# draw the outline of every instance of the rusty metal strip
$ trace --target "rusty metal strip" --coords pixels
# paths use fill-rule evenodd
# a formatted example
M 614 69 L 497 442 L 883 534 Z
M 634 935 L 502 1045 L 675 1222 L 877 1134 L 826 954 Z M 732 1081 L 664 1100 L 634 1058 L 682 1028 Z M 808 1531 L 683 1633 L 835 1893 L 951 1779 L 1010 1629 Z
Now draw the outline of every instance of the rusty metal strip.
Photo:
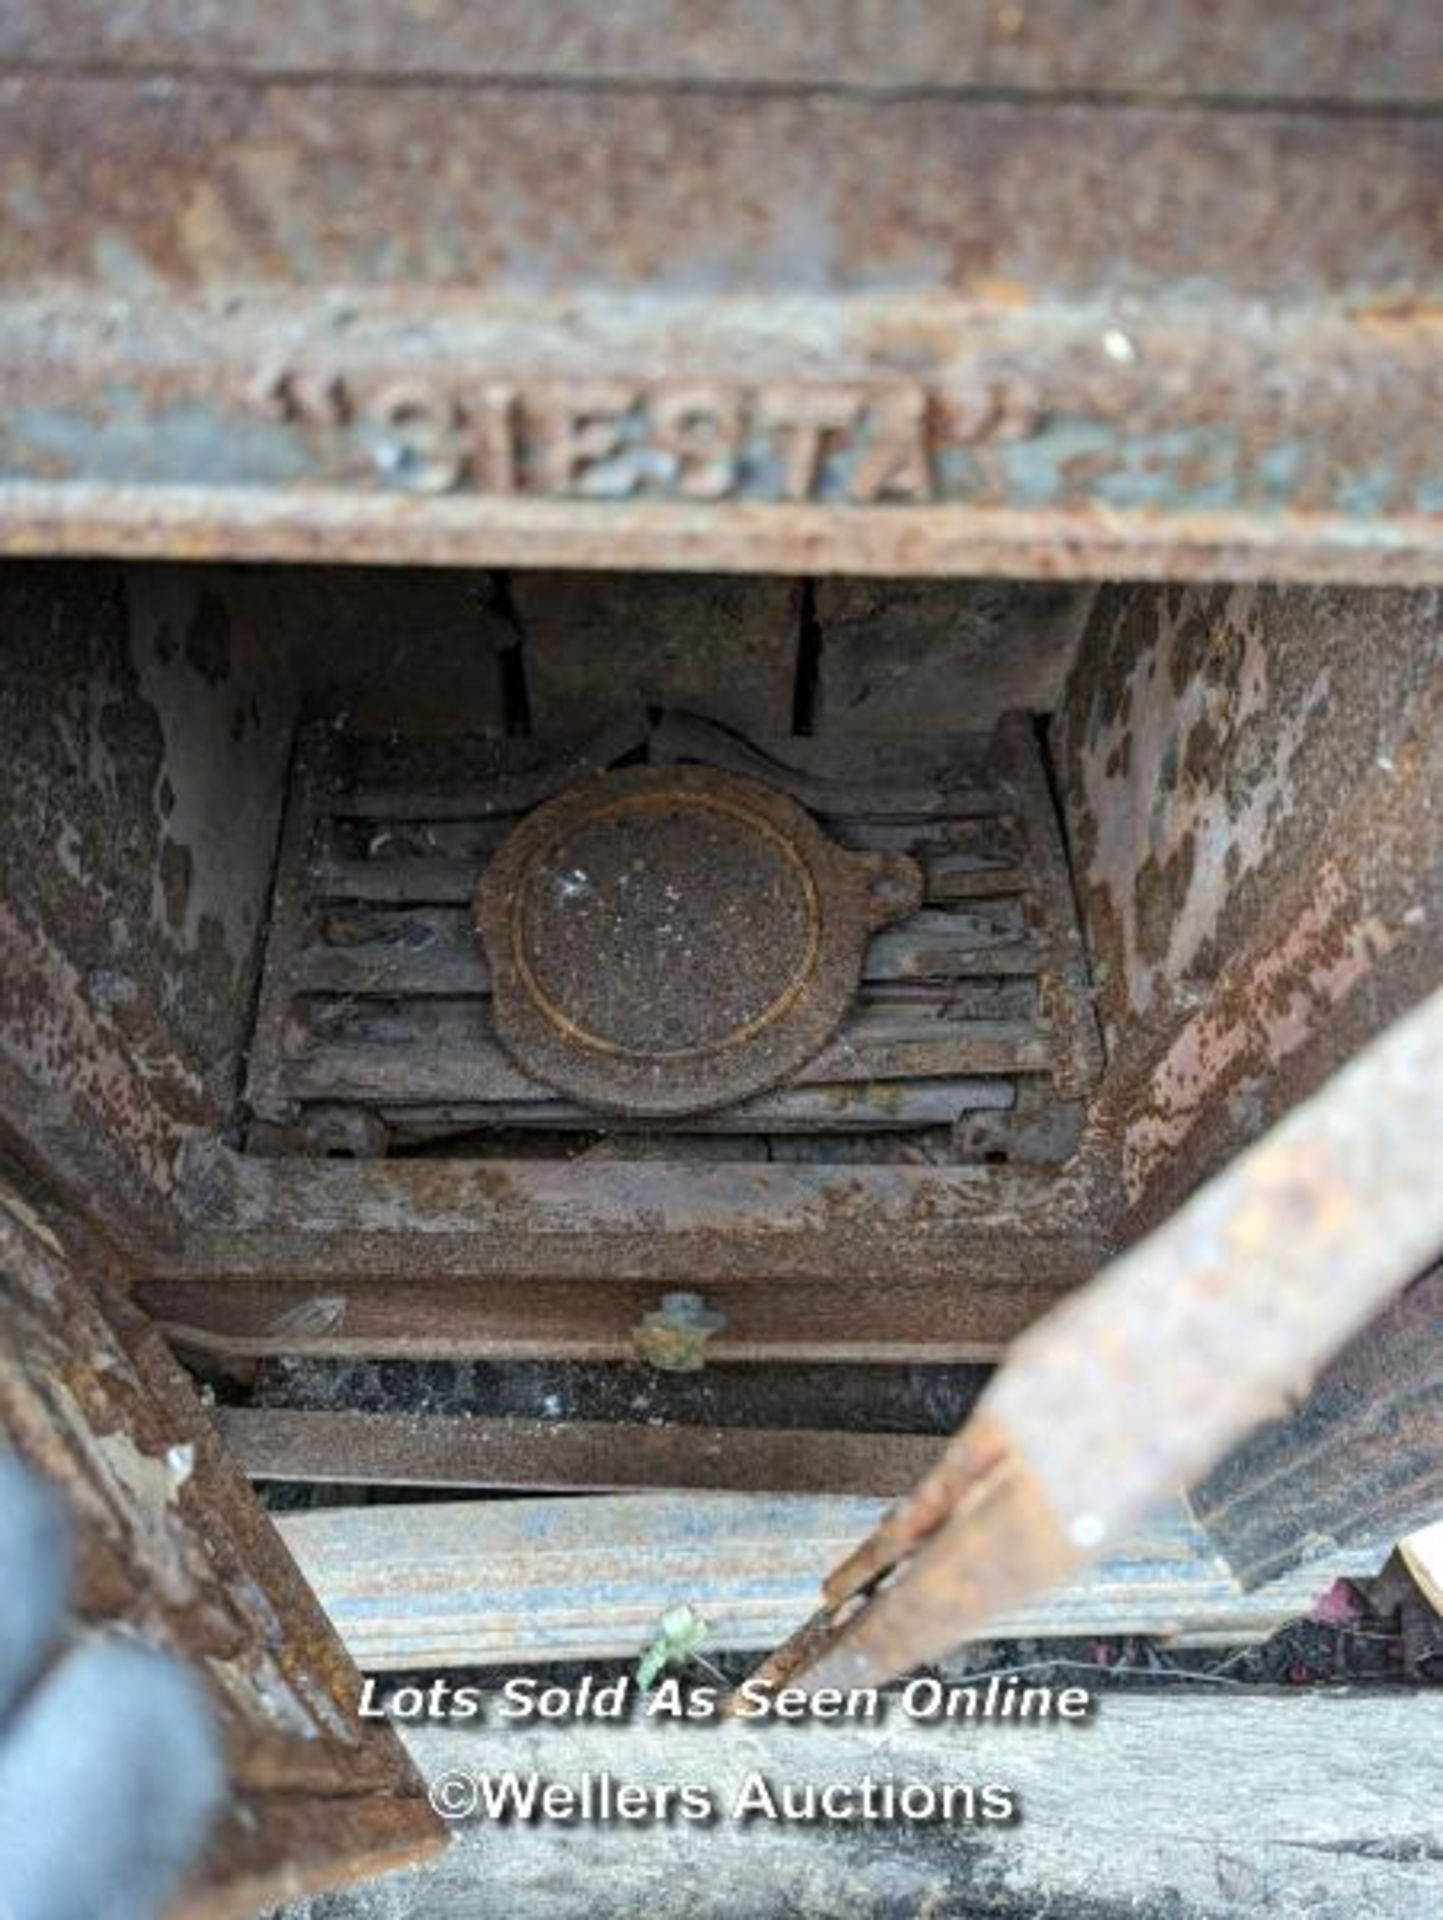
M 1230 305 L 1119 304 L 1111 293 L 1074 309 L 937 297 L 696 301 L 578 294 L 561 319 L 557 302 L 348 295 L 346 329 L 330 325 L 331 297 L 277 292 L 275 298 L 128 298 L 124 327 L 103 325 L 87 295 L 0 307 L 0 550 L 285 559 L 409 560 L 429 564 L 650 568 L 909 575 L 985 572 L 1100 577 L 1399 579 L 1443 578 L 1443 474 L 1428 398 L 1443 392 L 1438 333 L 1427 312 L 1382 304 L 1350 318 L 1316 309 L 1242 323 Z M 907 342 L 909 377 L 894 371 L 898 339 Z M 819 438 L 816 408 L 832 408 L 833 428 Z
M 1042 1010 L 1054 1033 L 1053 1082 L 1060 1096 L 1082 1095 L 1098 1081 L 1103 1068 L 1103 1049 L 1091 995 L 1088 963 L 1067 856 L 1032 717 L 1024 712 L 1005 715 L 997 729 L 994 749 L 1004 787 L 1017 795 L 1019 816 L 1026 822 L 1028 863 L 1036 895 L 1036 934 L 1043 949 L 1040 988 Z
M 940 1438 L 880 1433 L 495 1418 L 428 1417 L 399 1414 L 236 1407 L 217 1410 L 218 1430 L 239 1467 L 253 1480 L 551 1490 L 694 1489 L 747 1492 L 804 1492 L 896 1496 L 931 1467 L 943 1442 Z
M 305 882 L 316 825 L 315 796 L 333 752 L 334 730 L 320 727 L 307 730 L 306 749 L 293 755 L 267 926 L 256 1013 L 247 1060 L 246 1100 L 255 1112 L 290 1117 L 292 1109 L 279 1082 L 295 980 L 302 975 L 310 936 Z
M 633 1330 L 643 1314 L 657 1307 L 669 1283 L 702 1288 L 727 1314 L 728 1328 L 709 1338 L 708 1361 L 970 1362 L 996 1360 L 1017 1336 L 1097 1267 L 1102 1243 L 1089 1237 L 1034 1244 L 1019 1261 L 1014 1236 L 964 1237 L 963 1274 L 920 1276 L 909 1270 L 907 1245 L 893 1241 L 890 1257 L 879 1251 L 865 1275 L 801 1280 L 794 1276 L 742 1284 L 712 1278 L 694 1259 L 646 1280 L 603 1273 L 568 1282 L 549 1279 L 541 1259 L 531 1261 L 533 1274 L 438 1276 L 424 1246 L 396 1259 L 389 1276 L 364 1276 L 337 1241 L 322 1258 L 292 1242 L 278 1263 L 258 1277 L 215 1268 L 204 1277 L 152 1277 L 138 1282 L 138 1299 L 172 1339 L 192 1350 L 235 1355 L 350 1355 L 618 1361 L 633 1358 Z
M 999 8 L 993 0 L 953 0 L 946 8 L 920 9 L 903 0 L 840 6 L 833 0 L 712 0 L 704 9 L 657 6 L 654 0 L 492 0 L 480 11 L 467 0 L 434 0 L 418 13 L 381 0 L 313 5 L 287 15 L 258 0 L 201 10 L 183 0 L 151 0 L 136 12 L 97 0 L 10 0 L 0 15 L 0 60 L 53 67 L 313 75 L 416 76 L 605 84 L 743 85 L 1153 95 L 1221 99 L 1415 102 L 1443 97 L 1443 53 L 1430 7 L 1377 0 L 1061 0 L 1022 13 Z
M 1035 511 L 966 506 L 877 511 L 814 505 L 631 503 L 623 507 L 584 500 L 414 497 L 292 487 L 0 481 L 0 555 L 251 561 L 373 562 L 505 568 L 587 568 L 907 577 L 1003 576 L 1106 580 L 1211 581 L 1268 579 L 1314 583 L 1443 584 L 1443 520 L 1424 514 L 1366 517 L 1341 513 L 1107 509 L 1089 504 Z
M 1436 220 L 1441 122 L 1433 112 L 1205 111 L 1189 106 L 1059 104 L 912 96 L 727 94 L 651 87 L 625 91 L 175 78 L 158 87 L 130 75 L 39 74 L 0 78 L 0 172 L 11 198 L 0 284 L 13 295 L 85 286 L 132 302 L 161 290 L 420 287 L 519 295 L 524 302 L 585 287 L 676 296 L 871 294 L 878 286 L 1013 305 L 1187 292 L 1190 307 L 1250 298 L 1285 306 L 1328 301 L 1365 310 L 1443 292 L 1443 239 Z M 930 344 L 927 316 L 913 308 L 913 338 L 897 341 L 894 368 Z M 342 343 L 360 315 L 330 307 L 331 336 Z
M 1027 1167 L 807 1166 L 719 1163 L 702 1168 L 658 1162 L 425 1161 L 265 1161 L 218 1149 L 187 1190 L 188 1232 L 180 1253 L 154 1265 L 156 1277 L 302 1277 L 335 1283 L 362 1279 L 539 1277 L 600 1282 L 801 1281 L 875 1283 L 879 1272 L 956 1283 L 973 1278 L 1006 1287 L 1075 1268 L 1105 1240 L 1092 1166 L 1076 1164 L 1061 1176 Z
M 1020 1339 L 937 1470 L 827 1582 L 825 1612 L 766 1665 L 767 1677 L 802 1677 L 808 1685 L 878 1682 L 936 1656 L 1118 1540 L 1152 1502 L 1203 1474 L 1227 1446 L 1288 1405 L 1335 1350 L 1443 1247 L 1443 1189 L 1436 1176 L 1443 1145 L 1443 992 L 1438 992 L 1376 1041 L 1160 1228 Z

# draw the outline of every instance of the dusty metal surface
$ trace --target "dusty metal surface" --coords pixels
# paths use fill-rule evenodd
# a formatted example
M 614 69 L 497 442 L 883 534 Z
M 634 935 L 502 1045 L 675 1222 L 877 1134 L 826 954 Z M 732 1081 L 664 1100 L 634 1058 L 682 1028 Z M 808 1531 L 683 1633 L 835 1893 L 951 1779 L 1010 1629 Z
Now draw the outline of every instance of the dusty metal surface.
M 808 1685 L 872 1683 L 924 1663 L 975 1632 L 991 1618 L 1107 1548 L 1157 1500 L 1209 1468 L 1225 1450 L 1307 1387 L 1316 1371 L 1443 1246 L 1443 1195 L 1434 1176 L 1440 1148 L 1438 1087 L 1443 1068 L 1443 993 L 1437 993 L 1383 1035 L 1160 1228 L 1020 1339 L 934 1473 L 828 1578 L 824 1610 L 771 1659 L 767 1676 L 801 1676 Z
M 1385 293 L 1365 317 L 1220 300 L 1216 310 L 1116 292 L 1063 306 L 1016 291 L 959 298 L 848 293 L 845 301 L 803 290 L 776 297 L 508 296 L 480 307 L 440 294 L 418 311 L 399 293 L 213 298 L 179 318 L 155 296 L 120 298 L 120 326 L 96 324 L 79 295 L 29 299 L 0 312 L 0 545 L 9 550 L 470 564 L 832 573 L 1438 579 L 1440 460 L 1426 423 L 1439 378 L 1430 308 Z
M 222 1729 L 233 1800 L 181 1912 L 215 1920 L 424 1855 L 439 1835 L 395 1735 L 358 1719 L 356 1673 L 333 1630 L 221 1445 L 187 1381 L 149 1325 L 81 1277 L 7 1186 L 0 1186 L 0 1434 L 64 1496 L 76 1530 L 75 1615 L 83 1628 L 113 1624 L 193 1661 L 207 1684 Z
M 826 578 L 814 582 L 810 593 L 816 633 L 815 679 L 806 716 L 817 734 L 866 738 L 988 730 L 1009 713 L 1054 714 L 1059 707 L 1096 592 L 1089 583 L 1009 580 L 918 580 Z
M 705 712 L 715 721 L 751 737 L 775 738 L 792 731 L 806 583 L 784 577 L 658 573 L 525 571 L 508 576 L 509 599 L 523 647 L 527 714 L 531 732 L 550 741 L 589 736 L 611 718 L 643 708 Z
M 717 1358 L 990 1359 L 1045 1306 L 1096 1269 L 1111 1249 L 1103 1207 L 1109 1193 L 1092 1168 L 735 1165 L 676 1166 L 653 1162 L 409 1159 L 346 1163 L 223 1153 L 187 1197 L 193 1211 L 180 1249 L 156 1261 L 136 1297 L 171 1333 L 202 1349 L 263 1352 L 630 1356 L 632 1327 L 668 1287 L 705 1286 L 730 1323 L 712 1342 Z
M 1430 112 L 1271 110 L 1072 104 L 689 90 L 286 81 L 29 73 L 0 79 L 4 109 L 0 159 L 13 209 L 0 289 L 27 300 L 83 289 L 137 302 L 157 293 L 391 288 L 539 298 L 583 290 L 681 296 L 851 294 L 958 295 L 1022 305 L 1156 297 L 1200 279 L 1204 298 L 1375 309 L 1437 296 L 1443 249 L 1434 214 L 1443 116 Z M 578 449 L 562 440 L 552 450 L 563 465 Z M 104 164 L 123 148 L 127 170 Z
M 1406 112 L 1266 103 L 1164 104 L 1146 99 L 947 97 L 920 51 L 941 30 L 912 10 L 896 32 L 894 70 L 919 58 L 929 84 L 889 95 L 847 81 L 841 89 L 779 87 L 770 45 L 762 85 L 666 84 L 667 55 L 629 65 L 627 84 L 497 84 L 448 64 L 444 79 L 375 73 L 392 33 L 353 49 L 357 74 L 196 71 L 160 28 L 164 77 L 144 76 L 145 27 L 114 30 L 136 68 L 8 69 L 0 169 L 12 218 L 0 278 L 0 542 L 14 551 L 156 551 L 464 563 L 847 572 L 1439 577 L 1441 472 L 1429 420 L 1438 385 L 1440 115 L 1414 100 Z M 1238 71 L 1346 72 L 1365 97 L 1377 62 L 1429 88 L 1411 30 L 1370 16 L 1293 54 L 1294 27 L 1253 16 L 1236 41 L 1211 24 Z M 1101 67 L 1126 43 L 1165 92 L 1193 59 L 1200 12 L 1111 22 Z M 1061 19 L 1018 30 L 1030 52 L 1095 44 Z M 612 28 L 559 52 L 557 74 L 606 63 Z M 245 63 L 248 28 L 186 27 Z M 692 31 L 650 22 L 656 48 Z
M 905 853 L 849 853 L 788 798 L 755 782 L 706 768 L 625 769 L 598 777 L 530 814 L 507 836 L 486 867 L 475 898 L 475 921 L 488 959 L 496 1036 L 533 1076 L 585 1105 L 632 1115 L 689 1114 L 734 1103 L 782 1082 L 820 1051 L 839 1025 L 859 986 L 868 935 L 922 905 L 922 868 Z
M 838 6 L 834 0 L 801 0 L 780 10 L 766 0 L 714 0 L 706 6 L 657 5 L 654 0 L 616 0 L 601 12 L 584 0 L 491 0 L 482 16 L 465 0 L 434 0 L 420 13 L 375 0 L 309 6 L 284 21 L 262 0 L 226 5 L 164 0 L 123 8 L 98 0 L 11 0 L 0 20 L 0 59 L 46 66 L 293 74 L 431 75 L 632 84 L 639 81 L 825 87 L 1221 97 L 1225 102 L 1279 100 L 1425 102 L 1443 97 L 1443 47 L 1432 10 L 1377 0 L 1055 0 L 1009 10 L 978 0 L 920 11 L 905 0 Z

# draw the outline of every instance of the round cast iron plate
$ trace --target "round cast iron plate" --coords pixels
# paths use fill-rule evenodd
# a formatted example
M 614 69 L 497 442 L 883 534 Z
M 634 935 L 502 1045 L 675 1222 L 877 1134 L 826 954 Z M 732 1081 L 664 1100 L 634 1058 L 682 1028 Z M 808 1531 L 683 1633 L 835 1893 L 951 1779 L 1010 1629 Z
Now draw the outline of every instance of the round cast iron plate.
M 630 1115 L 678 1115 L 724 1106 L 783 1081 L 820 1050 L 837 1027 L 857 987 L 866 940 L 875 927 L 918 906 L 921 872 L 906 856 L 851 853 L 838 846 L 790 799 L 756 782 L 706 768 L 627 769 L 586 780 L 529 814 L 504 841 L 477 886 L 475 918 L 491 972 L 496 1033 L 526 1072 L 578 1102 Z

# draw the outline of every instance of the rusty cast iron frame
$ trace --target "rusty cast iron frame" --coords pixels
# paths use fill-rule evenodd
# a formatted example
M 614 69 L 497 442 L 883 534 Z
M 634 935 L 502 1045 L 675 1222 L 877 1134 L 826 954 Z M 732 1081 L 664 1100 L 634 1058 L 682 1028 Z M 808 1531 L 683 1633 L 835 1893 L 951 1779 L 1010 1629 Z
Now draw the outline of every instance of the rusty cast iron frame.
M 1443 473 L 1437 445 L 1443 79 L 1431 10 L 1388 6 L 1066 0 L 1013 21 L 1008 9 L 728 5 L 683 15 L 634 1 L 600 15 L 559 0 L 487 10 L 485 32 L 455 3 L 406 24 L 379 0 L 278 27 L 261 7 L 203 13 L 25 2 L 0 21 L 0 551 L 844 573 L 1416 580 L 1443 578 Z

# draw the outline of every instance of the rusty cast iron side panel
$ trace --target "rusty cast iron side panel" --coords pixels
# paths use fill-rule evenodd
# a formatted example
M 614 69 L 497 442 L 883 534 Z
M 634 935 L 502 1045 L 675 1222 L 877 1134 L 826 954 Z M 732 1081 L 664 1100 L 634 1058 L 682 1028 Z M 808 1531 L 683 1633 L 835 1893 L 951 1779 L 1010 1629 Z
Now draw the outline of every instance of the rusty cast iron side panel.
M 1126 1194 L 1149 1223 L 1328 1073 L 1384 1021 L 1443 979 L 1443 850 L 1435 802 L 1443 772 L 1443 617 L 1437 593 L 1371 594 L 1248 588 L 1199 592 L 1124 591 L 1104 596 L 1080 657 L 1060 750 L 1080 888 L 1114 1052 L 1099 1109 L 1121 1141 Z
M 1066 715 L 1056 726 L 1106 1025 L 1115 1044 L 1128 1024 L 1167 1018 L 1209 987 L 1226 957 L 1245 948 L 1284 878 L 1336 837 L 1337 807 L 1375 771 L 1405 777 L 1400 742 L 1443 658 L 1443 601 L 1437 593 L 1354 593 L 1247 585 L 1171 592 L 1123 587 L 1102 590 L 1074 669 Z
M 788 797 L 755 781 L 703 767 L 626 769 L 597 776 L 528 815 L 502 842 L 477 887 L 474 918 L 489 961 L 496 1032 L 503 1045 L 537 1078 L 584 1104 L 634 1115 L 686 1114 L 723 1106 L 781 1083 L 825 1046 L 857 993 L 869 934 L 922 905 L 922 869 L 905 853 L 848 852 Z
M 223 1733 L 234 1800 L 183 1912 L 205 1917 L 243 1912 L 423 1855 L 437 1842 L 437 1828 L 397 1738 L 358 1718 L 359 1679 L 345 1652 L 157 1334 L 113 1295 L 107 1303 L 73 1270 L 57 1242 L 8 1189 L 0 1186 L 0 1435 L 63 1494 L 76 1529 L 76 1611 L 83 1626 L 122 1625 L 192 1661 L 208 1684 Z
M 10 0 L 0 17 L 0 60 L 64 68 L 100 65 L 188 72 L 401 75 L 608 83 L 715 83 L 887 90 L 897 88 L 1219 96 L 1225 99 L 1420 102 L 1443 98 L 1443 39 L 1433 7 L 1378 0 L 1038 0 L 1026 7 L 999 8 L 993 0 L 953 0 L 945 7 L 919 8 L 905 0 L 788 0 L 714 0 L 685 8 L 655 0 L 491 0 L 480 10 L 468 0 L 434 0 L 421 10 L 391 0 L 327 0 L 285 13 L 263 0 L 151 0 L 133 9 L 98 0 Z
M 6 666 L 0 680 L 0 841 L 5 879 L 0 908 L 0 1114 L 12 1135 L 68 1189 L 73 1204 L 133 1241 L 163 1236 L 188 1140 L 225 1124 L 235 1097 L 295 700 L 288 667 L 267 626 L 258 597 L 229 570 L 200 579 L 184 570 L 15 565 L 0 568 L 0 633 Z

